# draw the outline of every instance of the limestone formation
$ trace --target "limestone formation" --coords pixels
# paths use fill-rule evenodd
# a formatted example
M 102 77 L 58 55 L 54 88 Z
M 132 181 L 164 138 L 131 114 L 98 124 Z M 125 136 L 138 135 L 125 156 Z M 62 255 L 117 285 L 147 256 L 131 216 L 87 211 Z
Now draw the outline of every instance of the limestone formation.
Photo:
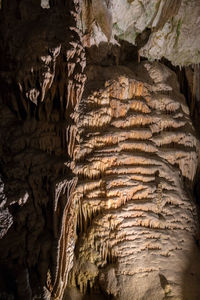
M 127 300 L 135 299 L 163 299 L 167 297 L 174 299 L 184 299 L 183 282 L 190 282 L 190 276 L 186 271 L 192 258 L 190 269 L 194 276 L 195 285 L 198 286 L 199 270 L 199 253 L 194 238 L 198 228 L 196 210 L 189 191 L 196 172 L 197 164 L 197 142 L 184 97 L 180 94 L 175 74 L 161 64 L 145 62 L 139 65 L 136 70 L 123 67 L 108 67 L 103 69 L 96 67 L 88 72 L 93 75 L 91 81 L 98 82 L 100 73 L 105 81 L 104 87 L 95 91 L 88 91 L 87 97 L 83 97 L 77 112 L 76 120 L 80 136 L 80 145 L 78 145 L 74 170 L 79 179 L 75 194 L 75 199 L 78 204 L 79 210 L 77 218 L 77 241 L 76 262 L 71 275 L 71 284 L 78 287 L 83 294 L 88 290 L 88 285 L 92 291 L 97 285 L 108 295 Z M 197 299 L 200 292 L 199 288 L 194 293 L 195 297 L 187 299 Z M 192 284 L 189 290 L 191 296 L 193 292 Z
M 81 33 L 77 28 L 79 12 L 79 1 L 71 1 L 52 5 L 50 9 L 45 9 L 40 6 L 40 1 L 12 1 L 3 2 L 1 25 L 1 77 L 2 85 L 0 103 L 0 132 L 1 142 L 0 153 L 1 157 L 0 166 L 1 179 L 0 184 L 1 209 L 0 214 L 1 225 L 0 230 L 1 239 L 0 244 L 0 267 L 1 271 L 0 296 L 2 290 L 15 299 L 47 299 L 51 296 L 55 299 L 62 299 L 63 294 L 67 283 L 68 273 L 72 265 L 74 246 L 74 204 L 71 195 L 74 190 L 77 180 L 69 165 L 73 158 L 74 147 L 76 142 L 76 132 L 72 112 L 81 99 L 85 78 L 84 72 L 85 62 L 85 53 L 81 41 Z
M 200 5 L 198 0 L 12 0 L 1 0 L 0 5 L 0 206 L 0 300 L 101 300 L 105 299 L 122 300 L 200 300 L 199 216 L 200 178 L 199 158 L 200 74 L 199 66 L 200 60 L 199 19 Z
M 183 66 L 193 64 L 198 64 L 200 61 L 199 47 L 200 43 L 200 37 L 199 33 L 200 27 L 200 22 L 199 18 L 200 10 L 200 4 L 199 0 L 151 0 L 153 1 L 145 0 L 99 0 L 94 2 L 105 7 L 105 3 L 109 3 L 109 8 L 102 10 L 101 17 L 102 26 L 97 19 L 95 23 L 95 17 L 91 3 L 90 14 L 93 14 L 90 19 L 90 23 L 93 33 L 90 38 L 90 43 L 95 44 L 107 40 L 108 34 L 105 32 L 112 32 L 112 37 L 111 42 L 116 44 L 117 40 L 125 40 L 132 44 L 139 44 L 138 39 L 145 39 L 144 44 L 140 51 L 140 55 L 146 57 L 150 60 L 160 59 L 164 57 L 169 60 L 175 65 Z M 87 35 L 88 14 L 83 14 L 82 21 Z M 84 9 L 88 11 L 88 4 L 90 1 L 83 0 Z M 107 21 L 108 16 L 112 16 L 112 28 L 110 22 Z

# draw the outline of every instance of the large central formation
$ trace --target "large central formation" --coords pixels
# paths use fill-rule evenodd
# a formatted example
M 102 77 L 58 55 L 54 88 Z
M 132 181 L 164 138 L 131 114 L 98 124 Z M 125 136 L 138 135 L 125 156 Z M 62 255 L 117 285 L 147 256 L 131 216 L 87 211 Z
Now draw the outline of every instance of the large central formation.
M 153 299 L 163 299 L 168 296 L 174 299 L 182 299 L 186 293 L 183 289 L 184 281 L 188 282 L 197 278 L 198 268 L 190 259 L 196 257 L 194 237 L 196 228 L 196 214 L 189 192 L 189 188 L 195 174 L 197 163 L 196 140 L 184 99 L 180 93 L 174 73 L 161 64 L 144 62 L 133 72 L 128 68 L 123 67 L 105 68 L 103 72 L 101 67 L 91 67 L 88 72 L 88 81 L 92 87 L 100 81 L 105 82 L 103 88 L 93 91 L 86 87 L 87 93 L 80 104 L 77 119 L 80 136 L 80 145 L 77 149 L 74 172 L 78 175 L 79 181 L 76 191 L 75 198 L 78 203 L 79 209 L 77 220 L 77 228 L 78 240 L 76 250 L 76 262 L 71 275 L 72 285 L 79 287 L 82 293 L 86 293 L 89 288 L 103 290 L 106 294 L 115 296 L 119 299 Z M 193 284 L 193 294 L 198 293 Z M 190 273 L 195 274 L 192 278 Z

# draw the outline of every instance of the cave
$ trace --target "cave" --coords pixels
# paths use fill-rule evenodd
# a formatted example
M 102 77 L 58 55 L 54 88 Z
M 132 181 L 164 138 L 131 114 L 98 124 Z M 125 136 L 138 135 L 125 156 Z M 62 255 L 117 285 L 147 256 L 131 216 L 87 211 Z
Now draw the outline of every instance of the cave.
M 200 0 L 0 0 L 0 7 L 0 142 L 0 300 L 200 300 L 200 230 L 199 226 L 200 188 L 200 12 Z

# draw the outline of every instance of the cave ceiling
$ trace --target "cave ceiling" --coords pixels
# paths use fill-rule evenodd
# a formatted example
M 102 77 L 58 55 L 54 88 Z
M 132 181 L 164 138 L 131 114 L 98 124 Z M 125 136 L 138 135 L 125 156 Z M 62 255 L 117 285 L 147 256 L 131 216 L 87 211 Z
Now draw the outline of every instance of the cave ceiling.
M 114 1 L 100 0 L 94 0 L 90 1 L 82 1 L 83 9 L 83 23 L 82 25 L 86 32 L 92 30 L 93 34 L 92 43 L 98 43 L 107 39 L 114 43 L 119 39 L 124 40 L 134 45 L 140 40 L 140 55 L 145 57 L 149 60 L 161 59 L 163 57 L 170 61 L 175 65 L 182 66 L 193 64 L 198 64 L 200 61 L 200 51 L 199 53 L 200 37 L 199 33 L 200 27 L 200 2 L 195 0 L 143 0 L 118 0 Z

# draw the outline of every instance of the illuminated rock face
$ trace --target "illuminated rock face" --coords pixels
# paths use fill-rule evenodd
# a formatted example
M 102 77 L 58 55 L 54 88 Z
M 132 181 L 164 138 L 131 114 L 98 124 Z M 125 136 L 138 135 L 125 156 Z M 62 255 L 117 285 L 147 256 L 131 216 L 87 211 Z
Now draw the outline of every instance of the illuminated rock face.
M 196 228 L 196 211 L 189 192 L 189 187 L 194 178 L 197 165 L 197 142 L 183 95 L 180 94 L 175 74 L 164 66 L 158 63 L 143 62 L 133 73 L 130 69 L 123 67 L 114 67 L 110 68 L 92 67 L 89 71 L 88 80 L 94 83 L 101 79 L 106 81 L 104 87 L 96 91 L 88 91 L 82 100 L 76 116 L 76 120 L 80 136 L 80 144 L 76 151 L 76 163 L 73 171 L 78 175 L 79 181 L 76 191 L 75 198 L 79 207 L 77 219 L 77 226 L 78 238 L 76 250 L 76 262 L 71 275 L 71 284 L 79 287 L 82 293 L 86 293 L 88 286 L 92 289 L 98 286 L 107 294 L 111 294 L 119 299 L 128 300 L 153 299 L 184 299 L 184 279 L 190 284 L 191 278 L 191 273 L 195 274 L 192 280 L 199 277 L 197 266 L 193 262 L 199 260 L 194 239 Z M 191 288 L 196 297 L 200 291 L 195 291 L 194 284 Z M 189 299 L 197 299 L 192 297 L 192 292 Z
M 200 28 L 200 22 L 199 18 L 200 10 L 200 0 L 112 0 L 82 0 L 83 12 L 81 28 L 84 28 L 86 36 L 91 30 L 93 33 L 89 39 L 91 44 L 95 44 L 108 39 L 114 43 L 116 38 L 127 41 L 132 44 L 137 44 L 141 48 L 140 52 L 141 56 L 147 57 L 149 60 L 160 59 L 164 57 L 170 61 L 175 65 L 183 66 L 193 64 L 198 64 L 200 60 L 199 48 L 200 40 L 199 32 Z M 138 37 L 141 37 L 142 45 L 138 44 Z

